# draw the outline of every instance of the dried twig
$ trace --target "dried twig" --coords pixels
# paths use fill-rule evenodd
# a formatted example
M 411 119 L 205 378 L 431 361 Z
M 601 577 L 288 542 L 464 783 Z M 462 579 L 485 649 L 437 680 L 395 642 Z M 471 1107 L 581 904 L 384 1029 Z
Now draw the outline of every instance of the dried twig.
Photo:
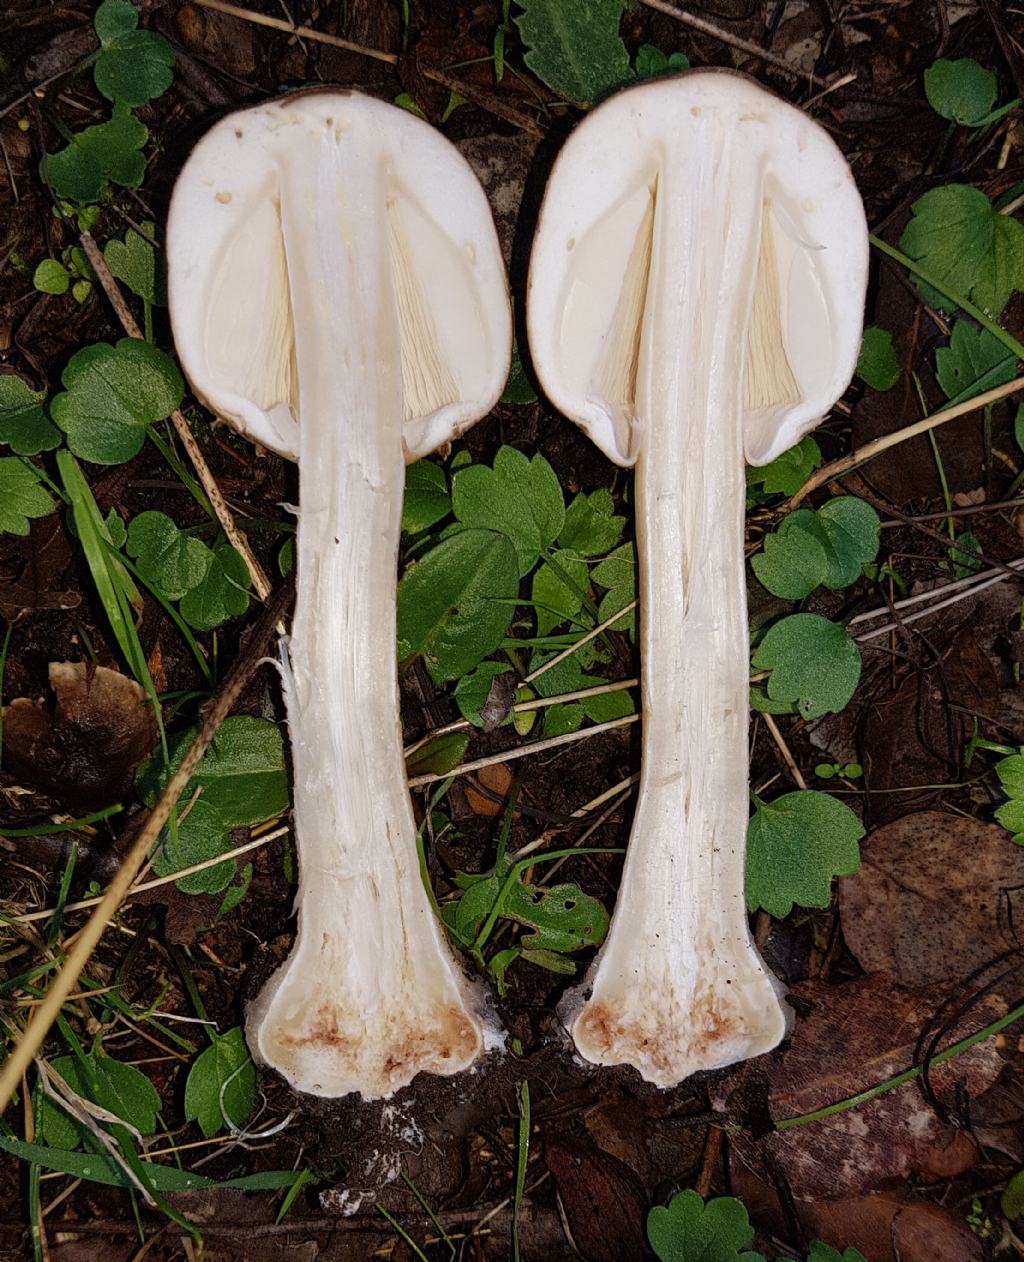
M 249 10 L 222 0 L 194 0 L 201 7 L 220 12 L 254 24 L 272 28 L 305 39 L 330 45 L 392 65 L 397 64 L 398 59 L 396 55 L 355 43 L 341 37 L 317 31 L 309 27 Z
M 682 10 L 664 0 L 639 0 L 643 5 L 671 17 L 675 20 L 761 61 L 771 65 L 792 80 L 809 82 L 822 87 L 828 87 L 828 82 L 809 72 L 802 72 L 782 57 L 691 13 Z
M 1024 377 L 1017 377 L 1013 381 L 985 392 L 954 406 L 944 409 L 890 434 L 876 438 L 845 456 L 833 461 L 816 471 L 800 489 L 782 507 L 781 511 L 789 512 L 817 488 L 841 475 L 850 471 L 881 453 L 907 440 L 927 432 L 945 423 L 984 408 L 1024 389 Z
M 292 598 L 293 584 L 284 584 L 257 623 L 248 644 L 207 711 L 197 733 L 176 771 L 172 774 L 151 813 L 133 841 L 99 905 L 78 935 L 65 961 L 47 991 L 45 999 L 32 1016 L 0 1072 L 0 1114 L 4 1110 L 88 962 L 101 937 L 123 901 L 133 881 L 216 732 L 233 707 L 242 690 L 263 657 L 267 645 Z

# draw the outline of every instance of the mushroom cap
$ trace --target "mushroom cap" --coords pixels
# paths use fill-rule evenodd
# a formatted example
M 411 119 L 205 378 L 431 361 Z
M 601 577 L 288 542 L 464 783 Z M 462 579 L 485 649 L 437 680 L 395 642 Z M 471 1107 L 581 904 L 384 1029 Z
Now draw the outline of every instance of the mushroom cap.
M 389 264 L 402 361 L 404 404 L 403 442 L 407 461 L 428 454 L 485 415 L 499 398 L 507 378 L 512 335 L 507 283 L 490 209 L 474 173 L 452 144 L 429 124 L 403 109 L 347 89 L 301 92 L 231 114 L 217 123 L 196 146 L 177 180 L 168 218 L 169 305 L 178 356 L 199 398 L 242 433 L 291 460 L 298 459 L 299 394 L 293 296 L 295 284 L 311 284 L 290 270 L 283 220 L 283 184 L 292 181 L 290 204 L 313 226 L 316 197 L 338 198 L 337 228 L 343 249 L 373 248 Z M 351 351 L 353 362 L 380 329 L 352 329 L 352 346 L 333 348 L 339 358 Z M 367 295 L 367 327 L 375 324 L 375 305 Z M 378 372 L 389 351 L 378 344 Z M 374 243 L 359 239 L 377 233 Z
M 615 463 L 631 466 L 638 456 L 632 407 L 620 360 L 643 358 L 648 307 L 647 278 L 659 266 L 656 225 L 659 214 L 671 213 L 661 196 L 661 179 L 672 166 L 676 191 L 689 180 L 695 195 L 718 175 L 716 145 L 740 146 L 743 161 L 736 164 L 747 195 L 762 198 L 760 261 L 770 249 L 769 286 L 759 264 L 746 335 L 755 324 L 758 346 L 745 357 L 744 449 L 749 463 L 765 464 L 800 440 L 841 396 L 855 369 L 860 345 L 868 260 L 867 228 L 861 199 L 844 156 L 820 125 L 743 75 L 725 71 L 700 71 L 662 78 L 626 89 L 600 105 L 573 132 L 555 162 L 542 207 L 530 262 L 527 319 L 532 364 L 548 396 Z M 704 225 L 708 247 L 713 249 L 731 209 L 724 189 L 719 222 Z M 714 319 L 712 310 L 693 311 L 694 320 Z M 782 369 L 785 388 L 770 374 Z

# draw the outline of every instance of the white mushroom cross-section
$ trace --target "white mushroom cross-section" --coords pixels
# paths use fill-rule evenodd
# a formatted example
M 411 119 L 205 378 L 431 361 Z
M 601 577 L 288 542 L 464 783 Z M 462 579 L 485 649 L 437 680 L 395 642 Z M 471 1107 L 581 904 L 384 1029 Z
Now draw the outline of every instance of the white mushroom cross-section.
M 419 871 L 414 817 L 405 781 L 399 720 L 395 632 L 395 594 L 405 463 L 435 450 L 487 414 L 500 395 L 510 363 L 511 321 L 505 277 L 489 206 L 469 167 L 444 137 L 408 112 L 351 91 L 299 93 L 220 120 L 196 147 L 177 181 L 168 226 L 169 296 L 177 353 L 198 397 L 250 439 L 299 463 L 296 607 L 283 670 L 293 766 L 295 826 L 299 857 L 298 936 L 291 954 L 250 1008 L 246 1031 L 255 1054 L 301 1090 L 326 1096 L 391 1094 L 423 1070 L 448 1075 L 472 1065 L 493 1034 L 434 917 Z
M 571 993 L 561 1010 L 581 1055 L 595 1063 L 631 1065 L 659 1086 L 766 1051 L 782 1038 L 787 1020 L 775 986 L 750 940 L 744 897 L 744 860 L 748 810 L 748 643 L 744 557 L 745 462 L 766 463 L 798 441 L 836 401 L 852 376 L 860 343 L 869 249 L 863 208 L 849 168 L 827 133 L 811 119 L 742 76 L 726 72 L 694 72 L 626 89 L 593 111 L 568 139 L 550 177 L 531 258 L 526 322 L 533 365 L 548 397 L 616 463 L 636 468 L 635 498 L 640 580 L 643 733 L 640 794 L 610 934 L 583 988 Z

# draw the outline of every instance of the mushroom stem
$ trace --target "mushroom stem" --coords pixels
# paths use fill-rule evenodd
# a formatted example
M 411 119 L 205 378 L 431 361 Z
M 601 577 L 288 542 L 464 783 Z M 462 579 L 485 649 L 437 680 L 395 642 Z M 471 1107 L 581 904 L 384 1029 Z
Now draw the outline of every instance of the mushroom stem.
M 345 179 L 334 139 L 326 132 L 315 164 L 303 152 L 281 179 L 281 219 L 294 327 L 299 406 L 300 509 L 298 514 L 296 606 L 285 678 L 294 775 L 294 816 L 300 868 L 299 933 L 291 956 L 249 1011 L 248 1032 L 261 1057 L 302 1089 L 333 1097 L 357 1090 L 368 1098 L 389 1094 L 423 1070 L 450 1074 L 471 1064 L 481 1049 L 484 1032 L 432 912 L 418 867 L 416 829 L 404 775 L 395 652 L 396 570 L 402 512 L 404 406 L 398 282 L 394 278 L 393 224 L 376 209 L 389 204 L 388 171 L 367 157 L 381 186 L 353 188 Z
M 566 1005 L 578 1051 L 596 1063 L 629 1063 L 657 1085 L 671 1086 L 696 1070 L 714 1068 L 767 1050 L 778 1042 L 786 1023 L 775 987 L 750 939 L 744 901 L 744 860 L 747 823 L 748 634 L 744 577 L 744 432 L 746 338 L 758 274 L 764 210 L 759 182 L 737 172 L 748 156 L 723 133 L 714 142 L 698 123 L 671 142 L 682 152 L 666 155 L 653 193 L 650 266 L 637 367 L 635 416 L 631 445 L 636 452 L 636 512 L 640 577 L 643 744 L 639 798 L 611 932 L 593 974 L 591 998 L 579 1009 L 579 992 Z M 693 182 L 694 154 L 713 153 L 716 161 L 696 162 L 702 178 Z

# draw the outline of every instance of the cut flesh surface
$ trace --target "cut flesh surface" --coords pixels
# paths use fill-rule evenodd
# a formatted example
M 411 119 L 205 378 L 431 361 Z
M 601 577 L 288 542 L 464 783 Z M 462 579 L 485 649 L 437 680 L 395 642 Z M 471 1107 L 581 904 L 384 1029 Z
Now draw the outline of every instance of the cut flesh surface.
M 769 1050 L 786 1031 L 786 1011 L 749 935 L 744 896 L 744 857 L 748 812 L 748 646 L 744 553 L 745 459 L 764 464 L 799 440 L 843 392 L 859 349 L 867 264 L 867 235 L 862 206 L 845 160 L 821 127 L 743 77 L 703 71 L 628 89 L 595 110 L 568 139 L 551 176 L 531 259 L 527 318 L 533 364 L 547 395 L 617 463 L 635 466 L 640 588 L 643 728 L 641 784 L 626 862 L 610 933 L 583 987 L 567 996 L 561 1012 L 582 1056 L 601 1064 L 629 1064 L 660 1086 Z
M 395 590 L 405 462 L 433 450 L 488 412 L 507 376 L 511 330 L 503 269 L 489 209 L 473 174 L 452 146 L 428 125 L 399 109 L 353 93 L 307 93 L 229 116 L 197 146 L 176 188 L 169 224 L 170 300 L 178 351 L 197 394 L 249 437 L 299 462 L 296 608 L 283 668 L 293 766 L 295 827 L 300 867 L 298 937 L 292 952 L 248 1011 L 247 1034 L 255 1053 L 301 1090 L 332 1097 L 359 1091 L 366 1099 L 388 1095 L 424 1070 L 448 1075 L 469 1066 L 497 1035 L 481 1014 L 481 996 L 464 978 L 435 919 L 419 870 L 416 831 L 403 763 L 395 646 Z

